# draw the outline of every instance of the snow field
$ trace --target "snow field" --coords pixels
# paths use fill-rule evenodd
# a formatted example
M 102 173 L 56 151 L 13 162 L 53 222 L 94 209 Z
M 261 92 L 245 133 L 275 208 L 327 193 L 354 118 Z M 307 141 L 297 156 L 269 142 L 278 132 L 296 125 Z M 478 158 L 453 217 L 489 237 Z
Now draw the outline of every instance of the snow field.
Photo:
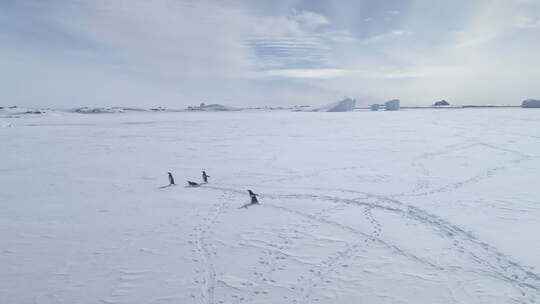
M 89 115 L 66 113 L 3 119 L 1 128 L 0 199 L 0 303 L 460 303 L 537 303 L 540 299 L 540 193 L 533 187 L 540 173 L 540 120 L 535 110 L 515 109 L 478 109 L 474 110 L 328 113 L 126 113 Z M 184 187 L 186 180 L 200 181 L 200 170 L 207 170 L 211 182 L 198 188 Z M 238 209 L 249 200 L 247 188 L 260 194 L 261 205 Z M 166 187 L 168 170 L 173 173 L 178 186 Z

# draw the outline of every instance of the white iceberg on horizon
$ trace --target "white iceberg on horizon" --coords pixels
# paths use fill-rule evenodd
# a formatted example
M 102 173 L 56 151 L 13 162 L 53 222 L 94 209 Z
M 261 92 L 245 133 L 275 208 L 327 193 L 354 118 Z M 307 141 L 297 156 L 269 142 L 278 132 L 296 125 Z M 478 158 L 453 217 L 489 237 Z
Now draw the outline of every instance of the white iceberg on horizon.
M 348 112 L 353 110 L 356 104 L 356 100 L 351 98 L 345 98 L 343 100 L 329 104 L 318 109 L 315 111 L 322 112 Z
M 219 104 L 211 104 L 207 105 L 203 103 L 202 103 L 198 106 L 191 106 L 186 109 L 189 111 L 240 111 L 243 109 L 229 106 L 227 106 Z

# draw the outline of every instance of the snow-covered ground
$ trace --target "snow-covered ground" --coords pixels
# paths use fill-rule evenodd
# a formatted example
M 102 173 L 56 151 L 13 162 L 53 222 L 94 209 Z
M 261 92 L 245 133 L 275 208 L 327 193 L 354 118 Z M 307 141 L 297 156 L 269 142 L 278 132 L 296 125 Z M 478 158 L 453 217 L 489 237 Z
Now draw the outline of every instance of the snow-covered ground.
M 0 118 L 0 303 L 324 303 L 540 303 L 540 110 L 518 109 L 418 110 L 391 112 L 307 113 L 278 112 L 264 113 L 135 113 L 99 114 L 53 113 Z M 200 181 L 200 170 L 207 170 L 211 183 L 198 188 L 185 188 L 185 180 Z M 261 205 L 238 209 L 249 200 L 247 188 L 260 194 Z M 172 172 L 179 185 L 166 188 L 168 171 Z

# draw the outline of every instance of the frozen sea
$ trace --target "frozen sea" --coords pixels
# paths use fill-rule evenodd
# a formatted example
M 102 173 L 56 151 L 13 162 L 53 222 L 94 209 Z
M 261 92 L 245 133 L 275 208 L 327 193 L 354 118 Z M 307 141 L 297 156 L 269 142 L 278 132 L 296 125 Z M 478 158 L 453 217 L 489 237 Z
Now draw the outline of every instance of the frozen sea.
M 152 113 L 78 114 L 57 112 L 0 118 L 0 303 L 111 303 L 205 303 L 540 303 L 540 111 L 533 109 L 501 109 L 414 110 L 390 112 L 309 113 L 287 112 Z M 211 176 L 209 183 L 197 188 L 185 187 L 187 179 L 199 182 L 202 169 Z M 260 205 L 238 208 L 249 202 L 248 188 L 259 194 Z M 167 187 L 167 172 L 172 172 L 178 185 Z

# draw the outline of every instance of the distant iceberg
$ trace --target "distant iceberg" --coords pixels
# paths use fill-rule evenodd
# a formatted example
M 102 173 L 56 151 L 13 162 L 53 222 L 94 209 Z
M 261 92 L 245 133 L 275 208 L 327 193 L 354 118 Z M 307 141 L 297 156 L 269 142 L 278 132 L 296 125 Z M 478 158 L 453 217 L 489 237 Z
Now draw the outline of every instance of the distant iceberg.
M 289 109 L 294 112 L 312 112 L 318 110 L 309 105 L 295 105 L 288 108 Z
M 441 100 L 436 102 L 432 105 L 435 106 L 450 106 L 449 102 L 445 100 Z
M 99 107 L 79 107 L 81 108 L 76 108 L 70 111 L 72 112 L 84 114 L 93 114 L 112 113 L 121 113 L 125 111 L 125 109 L 120 107 L 113 107 L 109 108 Z
M 348 112 L 353 110 L 356 104 L 356 100 L 351 98 L 345 98 L 343 100 L 329 104 L 318 109 L 315 111 L 322 112 Z
M 186 109 L 186 110 L 191 111 L 240 111 L 243 109 L 223 105 L 219 104 L 211 104 L 207 105 L 203 103 L 202 103 L 198 106 L 191 106 Z
M 373 111 L 378 111 L 380 109 L 380 105 L 378 104 L 373 104 L 370 106 L 370 110 Z
M 27 108 L 23 108 L 15 106 L 11 106 L 9 107 L 0 107 L 0 114 L 11 115 L 35 114 L 44 114 L 45 112 L 44 110 Z
M 394 100 L 390 100 L 386 102 L 385 103 L 385 110 L 388 111 L 395 111 L 400 110 L 400 100 L 398 99 L 392 99 Z
M 527 99 L 523 101 L 521 106 L 523 107 L 521 108 L 540 108 L 540 100 L 536 99 Z

